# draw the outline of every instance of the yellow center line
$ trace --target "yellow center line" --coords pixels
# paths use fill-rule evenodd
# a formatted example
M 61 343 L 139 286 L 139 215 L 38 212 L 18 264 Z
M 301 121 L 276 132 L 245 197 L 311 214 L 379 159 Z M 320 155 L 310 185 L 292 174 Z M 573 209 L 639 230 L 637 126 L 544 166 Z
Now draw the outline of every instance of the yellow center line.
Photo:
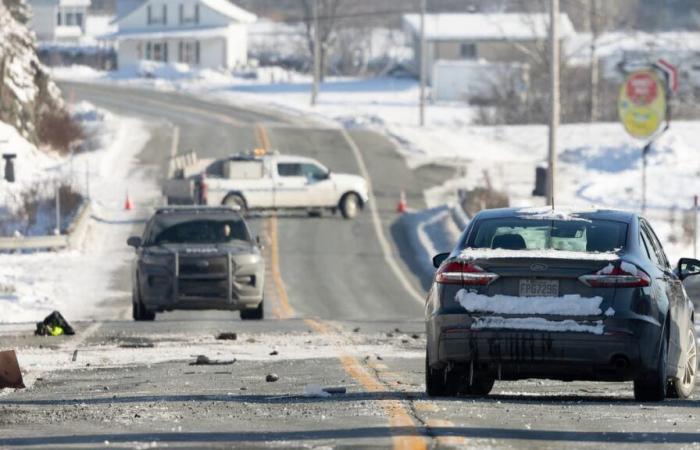
M 393 440 L 394 448 L 398 450 L 426 450 L 428 446 L 427 438 L 422 436 L 408 408 L 399 400 L 389 400 L 380 402 L 388 419 L 391 427 L 401 429 L 400 434 L 394 433 Z M 279 244 L 277 230 L 277 216 L 271 216 L 267 223 L 270 240 L 270 270 L 279 304 L 272 310 L 278 318 L 288 318 L 294 316 L 294 311 L 290 304 L 279 269 Z M 380 381 L 355 357 L 342 353 L 339 358 L 344 371 L 369 392 L 380 393 L 386 391 L 386 386 Z M 329 335 L 335 332 L 331 326 L 317 319 L 305 319 L 305 323 L 314 331 L 321 334 Z M 256 137 L 259 145 L 266 150 L 270 150 L 270 141 L 265 127 L 257 123 L 256 128 Z
M 294 312 L 289 303 L 289 300 L 281 276 L 279 268 L 279 245 L 277 221 L 276 215 L 272 215 L 267 221 L 266 226 L 270 241 L 268 254 L 270 265 L 269 269 L 273 284 L 275 297 L 277 301 L 273 304 L 272 311 L 275 318 L 282 319 L 288 319 L 294 317 Z M 270 151 L 270 141 L 266 129 L 258 123 L 255 128 L 256 138 L 258 145 L 266 151 Z

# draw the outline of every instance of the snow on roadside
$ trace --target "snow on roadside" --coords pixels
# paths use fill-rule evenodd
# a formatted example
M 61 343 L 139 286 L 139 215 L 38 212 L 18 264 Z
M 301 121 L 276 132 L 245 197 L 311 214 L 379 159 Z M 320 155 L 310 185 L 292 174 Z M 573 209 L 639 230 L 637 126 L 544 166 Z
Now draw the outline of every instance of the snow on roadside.
M 139 205 L 159 196 L 155 182 L 145 180 L 142 172 L 133 170 L 134 159 L 150 138 L 146 125 L 138 120 L 106 114 L 101 134 L 102 148 L 75 156 L 72 161 L 64 160 L 57 161 L 61 166 L 74 168 L 83 181 L 88 167 L 93 211 L 93 215 L 81 249 L 21 254 L 0 254 L 0 322 L 37 322 L 53 310 L 59 310 L 70 320 L 88 320 L 98 318 L 117 318 L 120 313 L 108 302 L 115 297 L 122 297 L 128 294 L 112 287 L 114 271 L 121 266 L 126 265 L 131 254 L 124 243 L 137 216 L 121 211 L 127 186 Z M 37 170 L 26 180 L 35 181 L 45 175 L 45 171 Z M 129 305 L 124 303 L 122 310 Z

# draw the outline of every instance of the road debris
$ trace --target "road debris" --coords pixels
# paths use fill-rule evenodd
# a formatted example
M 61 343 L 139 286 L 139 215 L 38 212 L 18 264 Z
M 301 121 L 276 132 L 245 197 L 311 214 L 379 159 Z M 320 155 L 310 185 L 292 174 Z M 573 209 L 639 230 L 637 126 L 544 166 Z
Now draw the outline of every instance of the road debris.
M 324 391 L 330 394 L 346 394 L 348 390 L 344 387 L 326 387 L 322 389 L 324 390 Z
M 314 384 L 309 384 L 304 387 L 304 397 L 319 398 L 324 398 L 329 397 L 332 395 L 325 391 L 320 385 Z
M 280 353 L 276 350 L 274 350 L 268 354 L 271 356 L 276 356 Z
M 235 363 L 237 359 L 227 360 L 213 360 L 205 355 L 197 355 L 195 362 L 190 363 L 190 365 L 230 365 Z
M 40 336 L 50 336 L 73 335 L 75 334 L 74 330 L 65 319 L 58 311 L 54 311 L 45 318 L 42 322 L 38 322 L 36 325 L 35 335 Z
M 21 389 L 25 388 L 22 377 L 21 371 L 19 367 L 14 349 L 10 351 L 6 351 L 0 352 L 0 389 L 9 388 Z
M 72 356 L 72 362 L 76 362 L 78 354 L 78 349 L 75 349 Z
M 233 332 L 222 332 L 215 338 L 218 340 L 233 340 L 233 341 L 237 340 L 237 333 Z
M 275 382 L 279 380 L 279 376 L 277 374 L 271 373 L 266 376 L 266 382 Z

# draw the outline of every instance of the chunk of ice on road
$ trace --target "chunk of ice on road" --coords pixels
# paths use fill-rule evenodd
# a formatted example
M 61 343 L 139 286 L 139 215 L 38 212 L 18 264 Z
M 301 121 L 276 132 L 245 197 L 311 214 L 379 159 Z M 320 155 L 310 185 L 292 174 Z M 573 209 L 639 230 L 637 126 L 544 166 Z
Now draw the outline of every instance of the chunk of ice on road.
M 612 252 L 589 252 L 558 250 L 551 249 L 543 250 L 516 250 L 500 249 L 478 248 L 467 248 L 461 251 L 459 258 L 467 260 L 495 258 L 506 259 L 522 259 L 527 258 L 538 259 L 557 259 L 576 260 L 599 261 L 615 261 L 619 259 L 619 255 Z
M 598 335 L 602 335 L 604 327 L 602 321 L 598 321 L 587 323 L 580 323 L 574 320 L 552 321 L 537 317 L 521 318 L 485 317 L 476 319 L 471 326 L 472 329 L 503 329 L 559 332 L 584 332 Z
M 462 288 L 456 295 L 455 300 L 469 312 L 486 312 L 500 314 L 530 314 L 578 316 L 602 315 L 601 305 L 603 298 L 598 296 L 594 297 L 583 297 L 579 295 L 565 295 L 561 297 L 522 297 L 502 295 L 489 296 L 470 292 Z
M 329 397 L 332 395 L 325 391 L 322 386 L 315 384 L 307 384 L 304 389 L 304 397 L 308 397 L 321 398 Z

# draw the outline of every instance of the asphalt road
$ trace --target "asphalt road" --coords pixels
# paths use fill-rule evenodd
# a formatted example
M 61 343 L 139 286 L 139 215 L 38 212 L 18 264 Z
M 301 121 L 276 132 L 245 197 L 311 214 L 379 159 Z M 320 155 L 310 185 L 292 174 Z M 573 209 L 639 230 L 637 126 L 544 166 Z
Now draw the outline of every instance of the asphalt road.
M 255 112 L 173 94 L 71 84 L 63 86 L 76 99 L 85 99 L 121 114 L 147 118 L 153 137 L 138 159 L 158 178 L 165 178 L 174 129 L 180 134 L 179 152 L 195 149 L 202 156 L 220 156 L 266 144 L 279 150 L 313 156 L 334 170 L 369 174 L 375 195 L 373 208 L 351 223 L 332 216 L 316 219 L 291 215 L 254 217 L 251 222 L 265 243 L 268 268 L 266 300 L 269 319 L 256 323 L 241 323 L 233 313 L 163 313 L 155 323 L 138 323 L 122 319 L 130 307 L 128 267 L 122 267 L 113 274 L 114 288 L 125 295 L 103 300 L 114 304 L 115 315 L 95 323 L 77 323 L 77 336 L 48 340 L 31 336 L 31 325 L 0 326 L 2 345 L 47 361 L 47 371 L 36 374 L 31 390 L 0 393 L 0 447 L 168 447 L 319 448 L 408 448 L 477 447 L 556 448 L 625 446 L 629 448 L 656 446 L 699 448 L 698 399 L 641 405 L 632 400 L 631 383 L 568 383 L 548 381 L 497 382 L 493 396 L 486 399 L 427 399 L 423 393 L 424 340 L 420 283 L 397 254 L 407 254 L 393 225 L 398 192 L 405 188 L 413 205 L 420 207 L 422 190 L 435 181 L 435 173 L 409 171 L 386 139 L 372 132 L 322 128 L 299 117 L 287 118 L 272 112 Z M 312 385 L 346 388 L 348 393 L 321 398 Z M 199 353 L 223 362 L 219 365 L 190 365 Z M 222 330 L 238 333 L 235 342 L 214 339 Z M 278 382 L 265 382 L 266 374 L 279 374 Z

